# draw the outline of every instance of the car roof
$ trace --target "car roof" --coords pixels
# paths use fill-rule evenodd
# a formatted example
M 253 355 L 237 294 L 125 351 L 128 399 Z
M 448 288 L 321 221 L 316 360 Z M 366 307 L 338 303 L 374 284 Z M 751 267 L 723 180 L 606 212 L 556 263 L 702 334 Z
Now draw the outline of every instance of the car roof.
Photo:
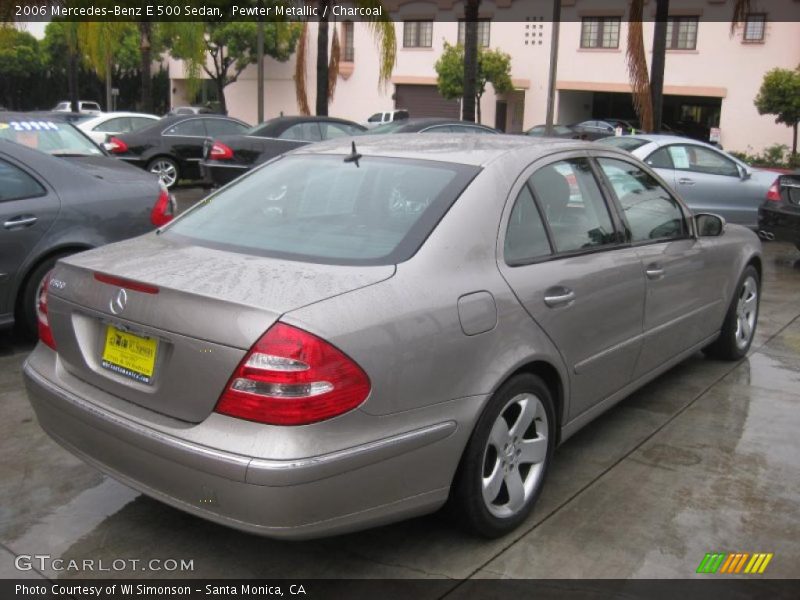
M 304 116 L 286 116 L 276 117 L 263 122 L 255 126 L 254 129 L 266 129 L 268 133 L 275 134 L 281 133 L 291 126 L 298 123 L 313 122 L 321 122 L 340 123 L 357 127 L 358 129 L 365 130 L 363 126 L 357 123 L 342 118 L 323 116 L 312 116 L 314 115 Z
M 292 152 L 292 154 L 333 155 L 350 155 L 352 142 L 355 142 L 357 153 L 367 156 L 378 156 L 447 162 L 478 166 L 483 166 L 508 153 L 518 151 L 526 152 L 532 160 L 556 151 L 575 149 L 581 150 L 598 149 L 605 151 L 614 149 L 589 142 L 554 138 L 533 138 L 529 136 L 491 135 L 482 136 L 471 134 L 431 134 L 416 136 L 400 136 L 389 134 L 352 137 L 346 136 L 327 141 L 305 146 Z
M 660 146 L 677 143 L 698 145 L 719 150 L 711 145 L 695 139 L 669 134 L 637 134 L 625 137 L 645 140 Z

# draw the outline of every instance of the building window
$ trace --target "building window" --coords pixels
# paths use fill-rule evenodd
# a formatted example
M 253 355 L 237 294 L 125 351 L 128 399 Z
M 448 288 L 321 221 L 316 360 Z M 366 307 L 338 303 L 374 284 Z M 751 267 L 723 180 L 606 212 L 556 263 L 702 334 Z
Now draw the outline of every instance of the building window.
M 621 19 L 618 17 L 591 17 L 582 19 L 581 40 L 581 48 L 619 48 L 620 25 Z
M 764 41 L 765 35 L 766 15 L 762 13 L 749 13 L 746 17 L 743 34 L 743 40 L 747 42 L 760 42 Z
M 354 62 L 354 23 L 351 21 L 344 21 L 342 24 L 343 50 L 343 60 L 346 62 Z
M 403 46 L 407 48 L 421 47 L 428 48 L 432 47 L 432 37 L 433 21 L 405 21 L 404 25 Z
M 478 19 L 478 47 L 489 47 L 490 43 L 490 26 L 491 22 L 490 19 Z M 465 22 L 463 19 L 458 22 L 458 43 L 464 45 L 465 43 Z
M 667 25 L 667 49 L 692 50 L 696 49 L 698 28 L 698 17 L 694 16 L 688 17 L 669 17 Z

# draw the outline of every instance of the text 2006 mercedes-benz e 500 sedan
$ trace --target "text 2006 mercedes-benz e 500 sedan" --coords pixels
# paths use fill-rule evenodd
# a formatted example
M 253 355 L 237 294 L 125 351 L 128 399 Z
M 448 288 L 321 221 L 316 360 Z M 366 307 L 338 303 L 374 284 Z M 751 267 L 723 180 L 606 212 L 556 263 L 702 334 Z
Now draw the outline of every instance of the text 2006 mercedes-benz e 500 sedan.
M 757 320 L 761 272 L 760 243 L 753 233 L 710 214 L 693 216 L 650 170 L 625 152 L 584 142 L 505 137 L 428 135 L 415 138 L 380 136 L 312 145 L 266 164 L 221 190 L 157 232 L 60 260 L 37 304 L 41 340 L 23 368 L 29 395 L 42 427 L 60 444 L 118 480 L 169 504 L 217 522 L 274 537 L 303 538 L 348 531 L 434 511 L 448 501 L 467 528 L 490 537 L 508 532 L 526 518 L 539 494 L 557 445 L 632 391 L 699 349 L 722 359 L 740 359 L 749 348 Z

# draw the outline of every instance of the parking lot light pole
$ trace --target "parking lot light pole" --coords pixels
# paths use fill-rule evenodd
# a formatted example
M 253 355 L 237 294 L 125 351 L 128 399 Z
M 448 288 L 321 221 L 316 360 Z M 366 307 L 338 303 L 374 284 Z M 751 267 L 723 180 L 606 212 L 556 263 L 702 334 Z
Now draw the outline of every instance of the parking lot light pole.
M 262 0 L 258 0 L 259 14 L 257 28 L 257 97 L 257 122 L 260 123 L 264 121 L 264 29 L 264 18 L 262 13 L 264 4 Z

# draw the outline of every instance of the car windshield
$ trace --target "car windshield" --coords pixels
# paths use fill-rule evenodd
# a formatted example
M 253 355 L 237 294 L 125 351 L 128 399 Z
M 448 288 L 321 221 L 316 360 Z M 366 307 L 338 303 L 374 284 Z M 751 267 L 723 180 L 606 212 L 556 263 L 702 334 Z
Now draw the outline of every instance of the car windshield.
M 6 119 L 0 118 L 0 137 L 56 156 L 96 156 L 103 155 L 102 151 L 91 141 L 76 130 L 70 124 L 48 120 Z
M 631 152 L 651 142 L 649 140 L 628 136 L 613 136 L 598 140 L 598 142 L 604 144 L 625 150 Z
M 238 182 L 209 197 L 169 227 L 164 235 L 187 238 L 190 242 L 244 253 L 317 263 L 351 265 L 385 265 L 404 261 L 411 257 L 478 171 L 476 167 L 441 162 L 377 157 L 366 157 L 345 161 L 345 156 L 296 155 L 282 158 L 241 178 Z

